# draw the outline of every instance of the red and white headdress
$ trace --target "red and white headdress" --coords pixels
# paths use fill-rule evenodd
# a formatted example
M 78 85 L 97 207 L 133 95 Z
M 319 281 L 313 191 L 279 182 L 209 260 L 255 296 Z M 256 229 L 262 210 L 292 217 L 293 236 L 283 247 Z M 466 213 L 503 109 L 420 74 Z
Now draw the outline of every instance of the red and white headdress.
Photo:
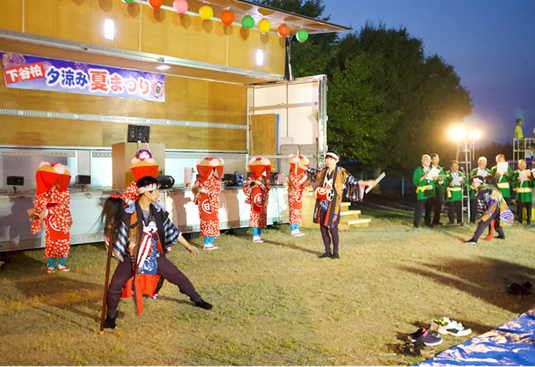
M 268 178 L 271 172 L 271 164 L 269 160 L 265 158 L 258 157 L 256 158 L 251 158 L 249 161 L 249 167 L 254 178 L 256 179 L 260 178 L 264 172 Z
M 58 181 L 59 183 L 59 190 L 64 191 L 70 183 L 71 177 L 71 170 L 68 166 L 57 163 L 41 162 L 41 163 L 36 173 L 36 177 L 37 187 L 36 194 L 38 195 L 45 192 L 50 190 Z
M 305 171 L 299 167 L 298 163 L 300 163 L 308 167 L 309 167 L 309 160 L 306 156 L 302 155 L 294 156 L 296 155 L 292 154 L 288 156 L 291 161 L 290 166 L 291 164 L 291 171 L 296 175 L 300 175 Z
M 211 173 L 216 170 L 220 179 L 223 175 L 224 161 L 222 158 L 205 157 L 202 159 L 198 159 L 196 168 L 199 175 L 200 182 L 205 182 L 209 178 Z
M 143 177 L 147 176 L 151 176 L 156 178 L 158 174 L 158 169 L 159 167 L 148 150 L 140 150 L 137 155 L 134 159 L 132 159 L 130 168 L 133 174 L 136 181 Z

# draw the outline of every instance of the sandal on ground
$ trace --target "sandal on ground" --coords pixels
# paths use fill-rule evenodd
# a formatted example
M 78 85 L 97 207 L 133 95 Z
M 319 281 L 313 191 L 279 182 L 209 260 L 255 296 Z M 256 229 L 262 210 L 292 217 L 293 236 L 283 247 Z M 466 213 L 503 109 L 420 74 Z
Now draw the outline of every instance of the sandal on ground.
M 61 265 L 58 265 L 58 270 L 64 272 L 69 272 L 70 270 L 69 268 Z
M 55 272 L 55 268 L 53 267 L 48 267 L 47 269 L 47 273 L 50 274 L 54 273 Z
M 412 356 L 420 356 L 420 349 L 413 344 L 408 342 L 400 345 L 399 344 L 399 349 L 401 353 Z

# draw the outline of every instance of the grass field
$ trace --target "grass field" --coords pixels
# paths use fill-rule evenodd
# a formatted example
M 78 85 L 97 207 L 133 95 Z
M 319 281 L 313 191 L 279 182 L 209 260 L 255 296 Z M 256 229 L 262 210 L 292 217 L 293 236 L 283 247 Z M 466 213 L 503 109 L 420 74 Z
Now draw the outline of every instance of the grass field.
M 145 312 L 138 317 L 132 299 L 121 300 L 117 330 L 98 335 L 106 257 L 103 244 L 72 247 L 67 263 L 72 272 L 47 275 L 42 250 L 10 254 L 8 263 L 1 268 L 0 279 L 0 364 L 5 365 L 409 365 L 421 361 L 421 357 L 415 358 L 397 354 L 394 350 L 404 336 L 435 317 L 448 316 L 463 323 L 474 331 L 471 335 L 455 339 L 450 335 L 435 350 L 439 352 L 503 324 L 535 306 L 535 296 L 509 296 L 504 289 L 511 283 L 535 282 L 534 229 L 515 225 L 506 227 L 506 240 L 481 241 L 476 245 L 464 245 L 462 241 L 468 239 L 475 228 L 446 227 L 438 229 L 413 229 L 410 207 L 366 204 L 362 209 L 363 217 L 372 217 L 371 227 L 341 232 L 341 260 L 317 259 L 324 249 L 318 229 L 303 229 L 307 236 L 296 238 L 290 236 L 288 224 L 263 231 L 264 244 L 252 243 L 250 231 L 243 235 L 222 235 L 215 243 L 221 249 L 202 253 L 194 260 L 183 248 L 175 247 L 168 257 L 188 276 L 204 299 L 214 305 L 212 312 L 197 308 L 171 284 L 165 283 L 158 300 L 145 299 Z M 191 241 L 201 248 L 201 238 Z

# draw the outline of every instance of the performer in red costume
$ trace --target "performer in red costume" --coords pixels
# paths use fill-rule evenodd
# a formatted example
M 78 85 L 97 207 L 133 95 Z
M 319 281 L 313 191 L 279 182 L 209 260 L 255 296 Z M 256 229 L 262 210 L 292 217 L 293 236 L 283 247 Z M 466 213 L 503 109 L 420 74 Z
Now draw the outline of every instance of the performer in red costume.
M 199 207 L 200 225 L 200 236 L 204 238 L 204 250 L 213 250 L 219 248 L 213 245 L 214 239 L 220 235 L 220 226 L 219 217 L 221 182 L 224 162 L 222 158 L 218 159 L 210 157 L 206 157 L 197 161 L 197 165 L 198 177 L 192 189 L 195 196 L 194 203 Z M 217 178 L 215 175 L 217 172 Z
M 246 196 L 246 204 L 251 204 L 251 208 L 249 225 L 253 231 L 253 242 L 265 242 L 261 237 L 261 229 L 267 227 L 267 206 L 269 202 L 269 193 L 270 189 L 269 176 L 271 172 L 271 165 L 269 159 L 259 157 L 250 159 L 249 166 L 252 176 L 248 178 L 243 188 L 243 190 Z
M 71 270 L 64 265 L 70 249 L 70 228 L 72 224 L 72 219 L 69 207 L 70 201 L 70 196 L 67 187 L 71 180 L 70 168 L 64 165 L 57 163 L 42 162 L 36 174 L 37 187 L 36 196 L 33 209 L 27 210 L 30 216 L 32 235 L 41 232 L 43 220 L 46 225 L 46 241 L 44 257 L 48 259 L 48 273 L 54 273 L 56 258 L 59 258 L 58 270 L 66 272 Z
M 300 163 L 304 166 L 309 167 L 309 161 L 307 157 L 303 155 L 296 156 L 292 154 L 288 157 L 291 163 L 291 168 L 288 183 L 288 198 L 290 222 L 291 234 L 294 236 L 303 236 L 305 233 L 300 232 L 299 228 L 302 221 L 302 205 L 303 189 L 310 185 L 306 171 L 299 167 L 298 163 Z

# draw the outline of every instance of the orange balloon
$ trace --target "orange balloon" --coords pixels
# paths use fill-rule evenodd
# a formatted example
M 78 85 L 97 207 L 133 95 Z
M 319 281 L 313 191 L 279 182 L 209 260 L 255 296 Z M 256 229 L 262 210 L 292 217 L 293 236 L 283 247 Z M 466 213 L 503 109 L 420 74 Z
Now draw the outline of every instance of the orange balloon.
M 160 8 L 163 4 L 163 0 L 148 0 L 148 4 L 151 8 L 156 10 Z
M 290 28 L 284 23 L 280 25 L 278 29 L 278 33 L 280 37 L 285 38 L 290 34 Z
M 234 15 L 230 10 L 226 9 L 221 16 L 221 20 L 225 25 L 230 26 L 234 21 Z

